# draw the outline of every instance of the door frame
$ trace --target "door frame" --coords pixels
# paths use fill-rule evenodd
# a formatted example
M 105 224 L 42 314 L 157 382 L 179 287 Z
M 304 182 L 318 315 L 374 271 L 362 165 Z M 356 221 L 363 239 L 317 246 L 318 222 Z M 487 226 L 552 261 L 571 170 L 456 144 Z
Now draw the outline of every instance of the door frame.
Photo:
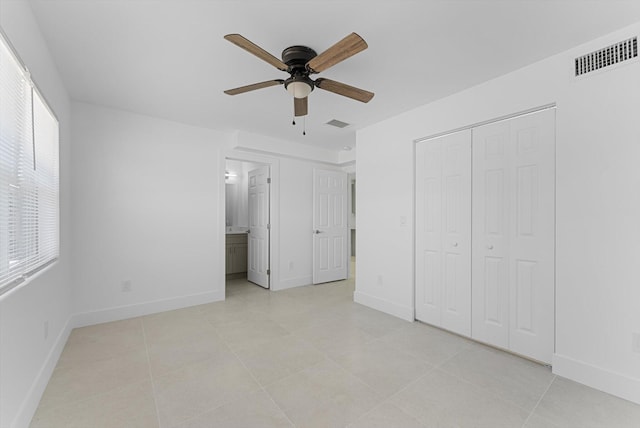
M 280 199 L 279 189 L 280 173 L 280 160 L 274 157 L 257 154 L 228 150 L 220 155 L 218 164 L 219 172 L 219 180 L 218 187 L 219 195 L 223 195 L 219 199 L 217 230 L 221 233 L 219 241 L 217 259 L 220 272 L 218 273 L 219 283 L 224 285 L 226 280 L 225 271 L 225 241 L 226 229 L 225 218 L 226 214 L 225 187 L 225 170 L 227 160 L 254 163 L 270 167 L 271 186 L 269 195 L 270 233 L 269 253 L 270 267 L 270 290 L 280 290 L 280 276 L 279 268 L 280 264 L 278 248 L 279 244 L 280 217 L 279 213 Z M 222 286 L 222 294 L 226 300 L 226 287 Z

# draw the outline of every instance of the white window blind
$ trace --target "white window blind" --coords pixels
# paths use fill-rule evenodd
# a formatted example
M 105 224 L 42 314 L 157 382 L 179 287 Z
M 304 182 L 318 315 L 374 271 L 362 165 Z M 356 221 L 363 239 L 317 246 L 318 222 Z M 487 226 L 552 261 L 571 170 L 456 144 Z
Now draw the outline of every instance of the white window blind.
M 2 37 L 0 37 L 0 294 L 12 288 L 33 273 L 57 258 L 59 254 L 59 220 L 58 135 L 58 122 L 32 83 L 28 74 L 16 59 Z

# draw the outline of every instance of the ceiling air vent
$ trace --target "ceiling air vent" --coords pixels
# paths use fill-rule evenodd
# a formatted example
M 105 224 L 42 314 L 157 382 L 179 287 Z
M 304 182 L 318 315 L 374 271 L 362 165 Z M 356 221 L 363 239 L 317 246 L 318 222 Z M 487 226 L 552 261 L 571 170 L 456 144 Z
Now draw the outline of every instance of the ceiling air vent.
M 616 64 L 638 57 L 637 36 L 615 44 L 579 57 L 575 59 L 575 75 L 578 76 Z
M 344 128 L 350 125 L 351 124 L 347 123 L 334 119 L 326 123 L 328 125 L 329 125 L 340 128 Z

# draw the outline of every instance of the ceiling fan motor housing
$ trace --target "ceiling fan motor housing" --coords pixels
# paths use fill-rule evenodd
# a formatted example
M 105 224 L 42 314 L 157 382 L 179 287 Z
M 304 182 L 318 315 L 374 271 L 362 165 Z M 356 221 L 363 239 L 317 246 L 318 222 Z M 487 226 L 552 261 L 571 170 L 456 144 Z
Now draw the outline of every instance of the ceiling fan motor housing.
M 285 49 L 282 53 L 282 60 L 288 67 L 288 71 L 291 75 L 291 77 L 285 80 L 284 85 L 286 89 L 291 83 L 298 82 L 304 83 L 310 87 L 309 92 L 313 90 L 315 84 L 313 80 L 309 78 L 309 72 L 306 67 L 307 62 L 318 55 L 312 48 L 304 46 L 292 46 Z
M 294 69 L 302 68 L 306 70 L 305 64 L 310 60 L 318 55 L 313 49 L 305 46 L 300 46 L 296 45 L 287 48 L 283 50 L 282 54 L 282 58 L 283 62 L 289 66 L 289 73 Z

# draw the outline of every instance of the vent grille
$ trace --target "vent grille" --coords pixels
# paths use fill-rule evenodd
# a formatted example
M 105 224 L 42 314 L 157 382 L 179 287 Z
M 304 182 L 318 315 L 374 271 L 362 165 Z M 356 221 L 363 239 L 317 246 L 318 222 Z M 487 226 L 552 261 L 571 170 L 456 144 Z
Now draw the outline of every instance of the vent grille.
M 619 63 L 625 61 L 629 60 L 638 56 L 637 36 L 582 56 L 575 59 L 575 75 L 578 76 Z
M 350 125 L 351 124 L 347 123 L 334 119 L 326 123 L 328 125 L 329 125 L 340 128 L 344 128 Z

